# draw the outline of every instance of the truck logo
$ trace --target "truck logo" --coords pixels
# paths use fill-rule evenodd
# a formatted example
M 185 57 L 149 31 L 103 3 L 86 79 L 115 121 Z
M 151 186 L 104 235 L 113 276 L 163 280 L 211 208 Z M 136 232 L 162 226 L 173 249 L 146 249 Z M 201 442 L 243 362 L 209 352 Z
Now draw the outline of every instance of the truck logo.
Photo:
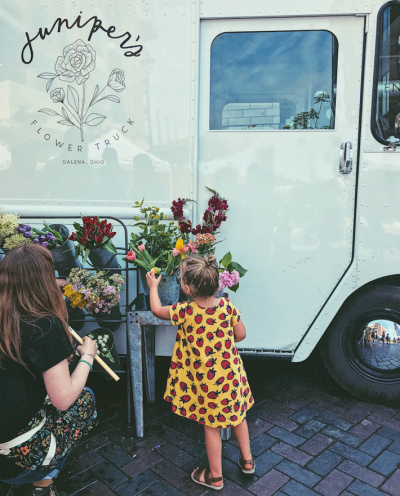
M 86 96 L 86 82 L 92 74 L 96 66 L 96 53 L 90 44 L 79 39 L 63 48 L 62 55 L 58 56 L 54 68 L 56 73 L 45 72 L 41 73 L 37 77 L 47 80 L 46 89 L 48 93 L 55 79 L 68 83 L 66 93 L 63 87 L 57 87 L 52 90 L 49 95 L 55 105 L 57 104 L 57 111 L 51 108 L 42 108 L 38 112 L 61 118 L 57 123 L 64 126 L 74 126 L 80 130 L 81 141 L 84 142 L 84 126 L 96 126 L 105 120 L 107 116 L 94 112 L 90 112 L 91 108 L 103 100 L 108 100 L 116 103 L 120 103 L 118 96 L 111 94 L 100 97 L 103 92 L 112 90 L 120 94 L 125 88 L 125 78 L 123 70 L 116 68 L 112 70 L 106 83 L 100 92 L 97 84 L 90 100 Z

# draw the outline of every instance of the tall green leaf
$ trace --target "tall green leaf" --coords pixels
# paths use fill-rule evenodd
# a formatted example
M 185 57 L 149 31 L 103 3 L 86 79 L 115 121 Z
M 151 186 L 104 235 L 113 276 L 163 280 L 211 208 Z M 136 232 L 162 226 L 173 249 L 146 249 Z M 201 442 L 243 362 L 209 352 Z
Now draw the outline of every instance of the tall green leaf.
M 232 261 L 232 256 L 230 252 L 228 252 L 222 259 L 220 262 L 221 263 L 223 267 L 227 268 Z

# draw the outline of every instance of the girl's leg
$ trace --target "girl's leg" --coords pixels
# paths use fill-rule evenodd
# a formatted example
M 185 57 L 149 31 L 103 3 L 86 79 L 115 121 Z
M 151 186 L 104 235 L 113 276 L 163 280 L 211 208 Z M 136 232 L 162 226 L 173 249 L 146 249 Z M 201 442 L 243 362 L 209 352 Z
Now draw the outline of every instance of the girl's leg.
M 242 459 L 251 461 L 252 457 L 250 449 L 250 444 L 248 428 L 246 419 L 244 419 L 242 423 L 233 427 L 234 433 L 240 449 Z M 252 469 L 252 465 L 247 464 L 243 466 L 248 470 Z
M 204 426 L 205 432 L 205 442 L 210 471 L 210 477 L 214 478 L 218 477 L 222 477 L 222 443 L 219 429 L 207 426 Z M 216 482 L 212 484 L 218 487 L 222 485 L 223 481 Z M 205 482 L 204 475 L 204 470 L 200 477 L 201 482 Z

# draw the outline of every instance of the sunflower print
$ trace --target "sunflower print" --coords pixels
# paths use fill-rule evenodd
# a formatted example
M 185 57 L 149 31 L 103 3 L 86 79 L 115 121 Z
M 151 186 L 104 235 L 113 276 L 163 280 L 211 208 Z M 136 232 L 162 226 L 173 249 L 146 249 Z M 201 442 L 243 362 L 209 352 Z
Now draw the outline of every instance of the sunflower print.
M 240 424 L 246 416 L 246 411 L 254 405 L 254 401 L 240 356 L 234 341 L 234 327 L 240 320 L 240 313 L 227 298 L 222 298 L 217 306 L 203 309 L 194 302 L 186 302 L 173 305 L 170 311 L 171 322 L 178 327 L 164 399 L 172 404 L 172 412 L 207 426 L 226 428 Z

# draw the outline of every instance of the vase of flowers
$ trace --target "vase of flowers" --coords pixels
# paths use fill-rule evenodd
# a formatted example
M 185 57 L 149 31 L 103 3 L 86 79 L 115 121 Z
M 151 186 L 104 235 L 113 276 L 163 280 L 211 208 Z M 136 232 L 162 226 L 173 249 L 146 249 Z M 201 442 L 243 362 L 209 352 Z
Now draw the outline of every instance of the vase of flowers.
M 49 250 L 53 260 L 53 265 L 59 276 L 63 277 L 67 277 L 73 268 L 82 267 L 79 261 L 75 259 L 75 250 L 73 242 L 68 239 L 69 235 L 70 235 L 69 230 L 65 225 L 59 224 L 53 224 L 49 225 L 45 222 L 43 222 L 44 227 L 43 230 L 36 229 L 28 225 L 22 225 L 17 229 L 25 236 L 30 237 L 30 238 L 34 244 L 39 244 Z
M 84 264 L 88 257 L 95 268 L 119 269 L 120 267 L 116 257 L 117 251 L 111 240 L 116 234 L 113 230 L 112 224 L 107 222 L 107 219 L 100 221 L 99 217 L 82 217 L 82 225 L 78 223 L 73 223 L 76 232 L 73 232 L 69 238 L 72 241 L 76 242 L 75 249 L 75 259 L 81 256 Z
M 119 356 L 116 349 L 115 343 L 115 339 L 113 333 L 108 329 L 100 328 L 89 332 L 88 337 L 94 340 L 97 346 L 98 354 L 101 359 L 113 370 L 120 370 L 120 361 Z M 93 367 L 96 370 L 102 372 L 105 377 L 110 377 L 102 368 L 97 362 L 94 362 Z
M 121 318 L 120 312 L 112 314 L 112 308 L 119 306 L 121 288 L 125 278 L 119 274 L 108 275 L 108 272 L 100 271 L 92 274 L 85 269 L 78 269 L 72 269 L 64 287 L 64 295 L 71 303 L 72 307 L 85 308 L 96 320 L 101 327 L 104 323 L 104 319 L 113 320 L 117 320 L 117 318 L 111 318 L 111 316 Z M 120 322 L 108 322 L 105 327 L 116 331 L 120 327 Z
M 137 248 L 131 243 L 132 248 L 125 258 L 128 262 L 136 264 L 138 266 L 144 294 L 148 297 L 150 290 L 147 283 L 146 272 L 153 271 L 161 277 L 158 289 L 160 300 L 163 306 L 177 303 L 179 299 L 180 287 L 180 282 L 178 276 L 185 254 L 189 255 L 196 250 L 192 244 L 189 246 L 184 245 L 183 240 L 179 238 L 172 249 L 162 254 L 164 268 L 156 267 L 159 263 L 161 256 L 153 259 L 142 242 Z

